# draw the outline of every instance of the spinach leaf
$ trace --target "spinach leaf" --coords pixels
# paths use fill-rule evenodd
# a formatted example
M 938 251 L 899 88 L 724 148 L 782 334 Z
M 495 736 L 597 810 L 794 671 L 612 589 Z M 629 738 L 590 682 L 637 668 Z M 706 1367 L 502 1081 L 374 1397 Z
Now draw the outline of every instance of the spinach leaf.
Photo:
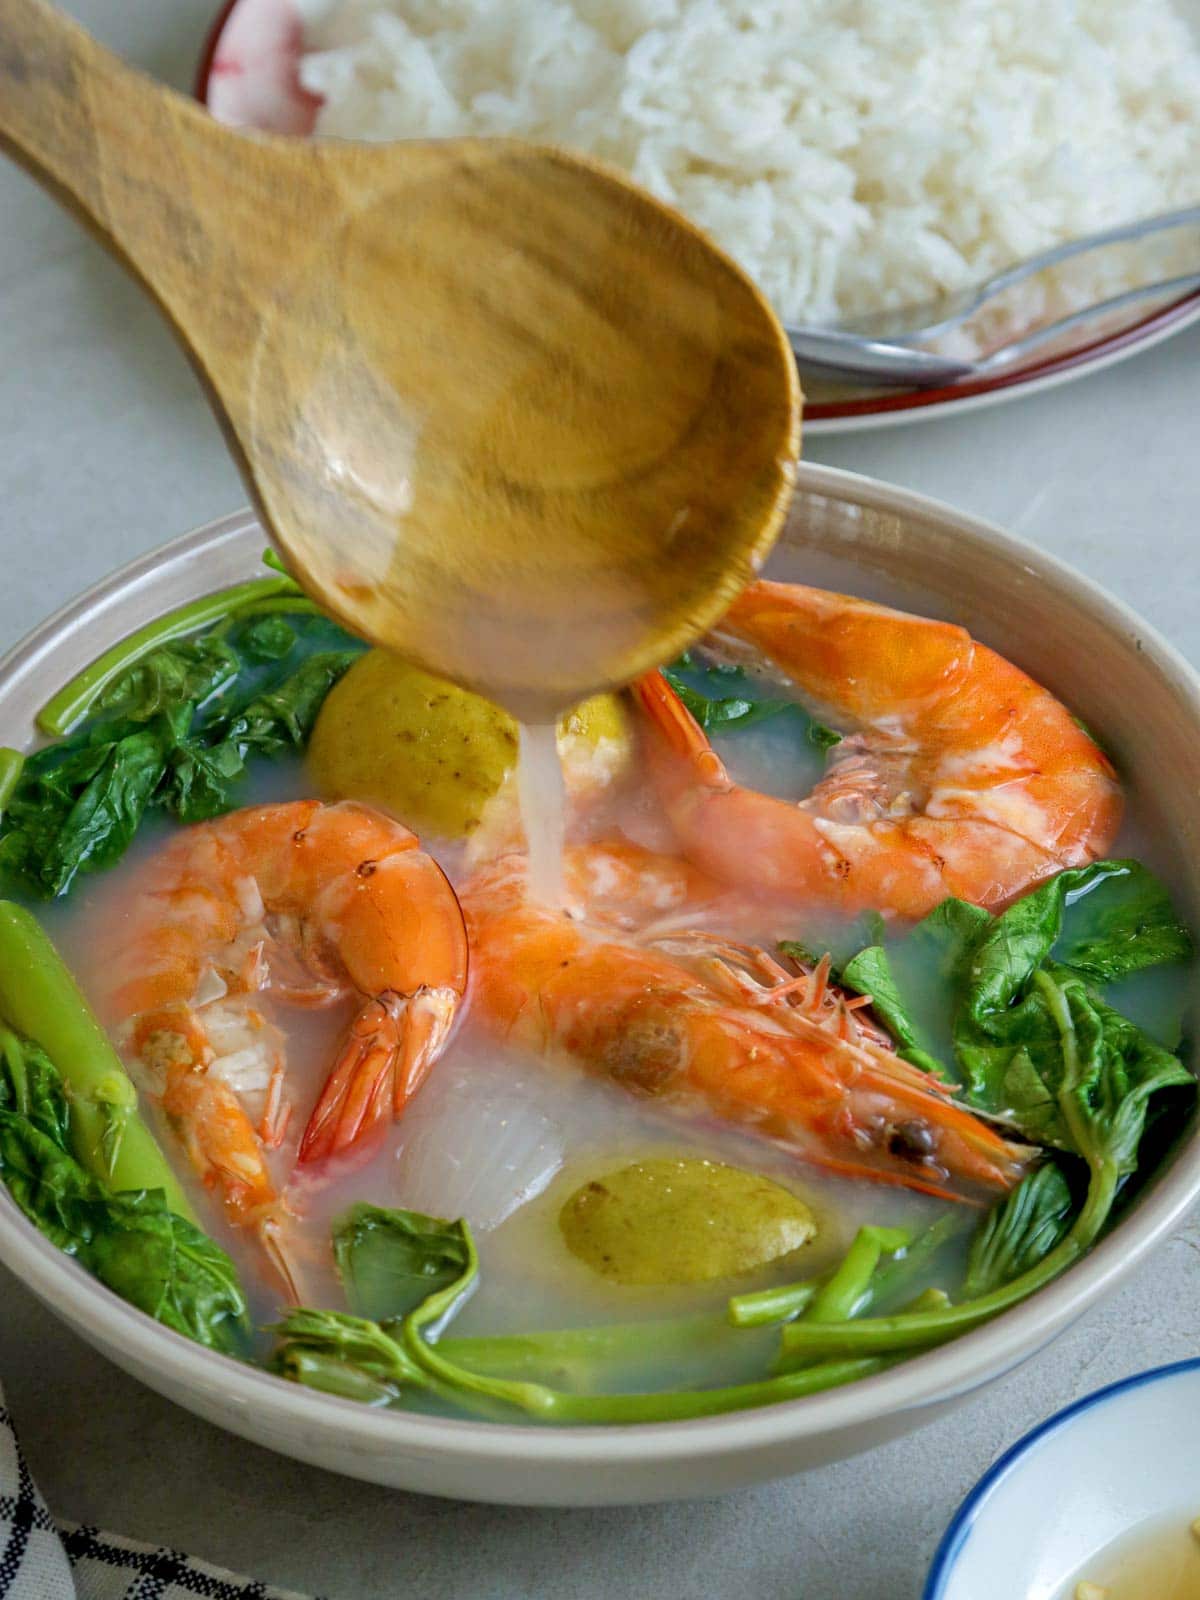
M 1084 976 L 1103 969 L 1123 976 L 1161 960 L 1180 960 L 1190 952 L 1190 939 L 1174 917 L 1165 889 L 1137 863 L 1114 861 L 1062 872 L 1021 899 L 985 927 L 972 952 L 953 1031 L 956 1057 L 965 1077 L 970 1104 L 1001 1117 L 1040 1143 L 1084 1154 L 1064 1114 L 1059 1092 L 1065 1069 L 1062 1018 L 1069 1013 L 1079 1023 L 1072 1047 L 1087 1051 L 1088 1083 L 1112 1083 L 1131 1109 L 1139 1104 L 1138 1137 L 1144 1115 L 1144 1097 L 1134 1092 L 1192 1081 L 1176 1057 L 1092 992 Z M 1102 895 L 1110 883 L 1122 883 L 1121 896 L 1106 909 L 1104 935 L 1066 941 L 1066 955 L 1085 958 L 1084 972 L 1051 959 L 1075 904 L 1085 896 Z M 1135 928 L 1149 918 L 1157 932 L 1139 951 Z M 1063 989 L 1065 1012 L 1054 997 Z
M 997 916 L 954 898 L 943 902 L 902 940 L 869 945 L 843 965 L 839 980 L 859 993 L 871 995 L 874 1009 L 906 1060 L 949 1081 L 963 1083 L 963 1098 L 976 1109 L 1000 1117 L 1035 1142 L 1081 1153 L 1064 1119 L 1058 1095 L 1063 1072 L 1063 1037 L 1045 988 L 1034 981 L 1038 973 L 1058 974 L 1082 1020 L 1085 1010 L 1103 1041 L 1103 1052 L 1128 1087 L 1144 1080 L 1158 1087 L 1187 1080 L 1173 1055 L 1091 989 L 1100 979 L 1118 979 L 1157 964 L 1182 960 L 1190 954 L 1191 942 L 1157 879 L 1137 862 L 1111 861 L 1058 873 Z
M 239 635 L 239 647 L 248 660 L 255 662 L 277 661 L 285 657 L 294 647 L 297 635 L 294 628 L 282 614 L 275 613 L 254 618 Z
M 149 809 L 164 809 L 186 823 L 208 819 L 236 806 L 249 758 L 272 758 L 305 745 L 326 694 L 363 647 L 323 616 L 274 614 L 223 621 L 202 636 L 171 641 L 130 664 L 95 701 L 91 718 L 68 737 L 30 756 L 0 819 L 0 876 L 41 897 L 66 894 L 79 873 L 107 869 L 125 852 Z
M 85 860 L 92 870 L 107 868 L 118 860 L 132 841 L 161 776 L 163 761 L 162 734 L 141 728 L 118 739 L 96 753 L 99 758 L 94 773 L 78 792 L 45 850 L 38 869 L 40 878 L 59 892 L 70 884 Z
M 1054 1120 L 1065 1132 L 1064 1143 L 1086 1161 L 1090 1180 L 1084 1202 L 1065 1227 L 1065 1187 L 1049 1177 L 1032 1176 L 990 1216 L 972 1251 L 967 1298 L 955 1305 L 937 1304 L 893 1315 L 822 1325 L 802 1319 L 784 1327 L 782 1363 L 810 1364 L 815 1358 L 861 1358 L 932 1346 L 977 1326 L 1030 1295 L 1071 1266 L 1091 1246 L 1107 1222 L 1124 1176 L 1135 1169 L 1149 1098 L 1164 1087 L 1196 1085 L 1181 1063 L 1094 996 L 1078 973 L 1049 964 L 1033 972 L 1030 998 L 1039 1000 L 1058 1035 L 1058 1054 L 1043 1080 L 1044 1091 L 1053 1096 Z
M 1191 952 L 1191 937 L 1176 917 L 1164 886 L 1139 862 L 1114 860 L 1062 871 L 1028 893 L 993 920 L 974 951 L 969 1007 L 977 1019 L 1010 1005 L 1038 965 L 1052 954 L 1065 934 L 1057 959 L 1101 983 L 1164 962 L 1185 959 Z
M 0 1035 L 4 1065 L 0 1073 L 0 1109 L 7 1110 L 26 1121 L 41 1134 L 62 1149 L 69 1149 L 70 1112 L 62 1080 L 43 1050 L 5 1028 Z
M 252 698 L 244 708 L 231 715 L 213 731 L 219 733 L 222 743 L 235 747 L 242 759 L 251 754 L 276 756 L 290 749 L 299 749 L 306 743 L 325 698 L 358 652 L 354 651 L 329 651 L 311 655 L 281 682 Z
M 1062 932 L 1054 952 L 1057 959 L 1096 984 L 1109 984 L 1152 966 L 1188 960 L 1193 948 L 1191 936 L 1177 915 L 1164 885 L 1148 869 L 1133 860 L 1098 863 L 1097 867 L 1115 869 L 1099 873 L 1082 888 L 1066 895 Z
M 181 640 L 155 650 L 138 661 L 112 683 L 96 702 L 97 716 L 119 716 L 146 723 L 161 714 L 170 714 L 182 706 L 201 705 L 236 681 L 241 666 L 237 654 L 222 636 L 210 634 L 194 640 Z
M 839 983 L 850 960 L 866 947 L 883 942 L 887 924 L 877 912 L 867 912 L 849 922 L 823 928 L 818 936 L 778 941 L 777 948 L 782 954 L 805 966 L 815 966 L 827 953 L 830 957 L 832 975 Z
M 862 950 L 843 967 L 838 981 L 858 993 L 871 995 L 873 1010 L 898 1043 L 898 1053 L 912 1064 L 948 1082 L 957 1082 L 957 1073 L 947 1064 L 952 1055 L 948 998 L 959 992 L 979 936 L 991 920 L 986 910 L 952 898 L 942 903 L 913 929 L 906 939 L 887 948 L 879 942 Z
M 167 1326 L 217 1350 L 239 1354 L 245 1347 L 248 1329 L 245 1299 L 229 1256 L 193 1224 L 169 1210 L 161 1189 L 114 1192 L 80 1165 L 70 1151 L 70 1104 L 57 1070 L 40 1048 L 7 1032 L 0 1057 L 0 1176 L 20 1209 L 56 1247 L 73 1256 L 117 1294 Z
M 1079 976 L 1050 963 L 1035 975 L 1036 991 L 1060 1037 L 1059 1070 L 1046 1081 L 1059 1103 L 1063 1138 L 1055 1140 L 1092 1162 L 1105 1161 L 1120 1178 L 1136 1169 L 1138 1147 L 1145 1123 L 1148 1100 L 1158 1091 L 1172 1087 L 1195 1088 L 1195 1080 L 1179 1059 L 1094 995 Z
M 454 1283 L 468 1267 L 469 1251 L 461 1223 L 448 1223 L 412 1211 L 387 1209 L 359 1202 L 333 1223 L 333 1242 L 335 1257 L 351 1309 L 361 1317 L 382 1321 L 403 1318 L 431 1294 Z
M 971 1244 L 963 1290 L 966 1300 L 982 1296 L 1011 1282 L 1040 1263 L 1064 1238 L 1070 1225 L 1073 1204 L 1069 1186 L 1057 1164 L 1048 1161 L 1029 1174 L 1005 1199 L 997 1204 L 982 1221 Z
M 729 664 L 703 663 L 690 653 L 686 653 L 671 666 L 663 669 L 663 674 L 684 704 L 704 730 L 709 733 L 747 727 L 778 716 L 788 716 L 801 722 L 809 741 L 820 749 L 825 750 L 840 742 L 842 735 L 810 718 L 800 705 L 792 700 L 765 694 L 764 686 L 743 668 Z
M 1122 1119 L 1129 1119 L 1129 1134 L 1121 1139 L 1120 1171 L 1132 1170 L 1148 1096 L 1160 1088 L 1191 1085 L 1194 1080 L 1177 1057 L 1094 994 L 1079 975 L 1051 961 L 1032 974 L 1029 990 L 1011 1008 L 980 1018 L 967 1013 L 956 1030 L 958 1057 L 966 1072 L 969 1103 L 1004 1119 L 1038 1143 L 1085 1155 L 1076 1127 L 1064 1111 L 1062 1089 L 1072 1068 L 1079 1071 L 1080 1114 L 1099 1113 L 1105 1105 L 1120 1106 Z
M 843 736 L 835 730 L 820 722 L 810 719 L 807 731 L 807 736 L 810 743 L 822 750 L 827 750 L 842 742 Z
M 688 652 L 671 666 L 663 669 L 663 674 L 687 708 L 706 732 L 747 726 L 797 709 L 793 701 L 763 696 L 760 685 L 742 668 L 724 664 L 703 664 Z
M 944 1064 L 923 1044 L 921 1031 L 901 992 L 892 969 L 887 950 L 880 944 L 863 949 L 843 968 L 840 979 L 844 986 L 860 994 L 870 996 L 872 1010 L 897 1043 L 900 1056 L 920 1069 L 951 1082 L 953 1076 Z

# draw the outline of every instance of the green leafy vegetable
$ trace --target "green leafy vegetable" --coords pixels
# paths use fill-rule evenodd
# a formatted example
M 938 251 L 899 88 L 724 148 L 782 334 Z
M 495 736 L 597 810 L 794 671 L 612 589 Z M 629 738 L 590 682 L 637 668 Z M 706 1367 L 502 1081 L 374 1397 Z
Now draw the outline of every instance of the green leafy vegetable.
M 1174 916 L 1165 889 L 1139 864 L 1116 860 L 1060 873 L 989 922 L 972 951 L 968 978 L 953 1025 L 955 1052 L 972 1106 L 1002 1116 L 1035 1141 L 1082 1154 L 1058 1096 L 1064 1059 L 1057 998 L 1061 990 L 1079 1025 L 1079 1047 L 1088 1053 L 1088 1085 L 1107 1077 L 1131 1112 L 1137 1107 L 1139 1137 L 1146 1098 L 1158 1088 L 1192 1081 L 1176 1058 L 1092 991 L 1087 979 L 1102 970 L 1123 976 L 1162 960 L 1179 961 L 1191 952 L 1190 938 Z M 1072 938 L 1071 907 L 1092 896 L 1104 930 Z M 1073 965 L 1050 959 L 1060 940 Z M 1135 930 L 1144 925 L 1154 930 L 1142 946 Z M 1105 895 L 1109 885 L 1120 885 L 1119 897 Z
M 742 668 L 723 664 L 707 665 L 698 661 L 690 654 L 685 654 L 673 666 L 663 669 L 663 674 L 687 708 L 706 732 L 748 726 L 798 709 L 793 701 L 765 696 L 760 685 Z
M 1028 992 L 1007 1010 L 978 1019 L 970 1015 L 958 1024 L 959 1058 L 967 1070 L 970 1103 L 1000 1115 L 1038 1143 L 1083 1154 L 1060 1095 L 1065 1064 L 1061 1017 L 1069 1015 L 1075 1030 L 1072 1045 L 1079 1059 L 1082 1096 L 1109 1094 L 1122 1106 L 1125 1118 L 1136 1118 L 1136 1135 L 1122 1165 L 1123 1173 L 1136 1165 L 1136 1138 L 1140 1138 L 1147 1098 L 1157 1090 L 1194 1081 L 1177 1057 L 1092 993 L 1082 979 L 1065 967 L 1049 962 L 1031 975 Z
M 251 662 L 261 663 L 282 660 L 292 649 L 295 642 L 295 631 L 283 615 L 277 612 L 262 614 L 256 610 L 253 621 L 244 631 L 241 637 L 242 654 Z
M 899 1045 L 899 1054 L 918 1067 L 953 1083 L 957 1074 L 944 1062 L 951 1040 L 951 1017 L 947 1015 L 946 998 L 958 995 L 968 979 L 973 953 L 982 933 L 993 921 L 983 908 L 950 898 L 932 911 L 902 941 L 888 948 L 878 939 L 843 965 L 838 980 L 855 992 L 871 995 L 873 1009 Z
M 783 1363 L 884 1354 L 935 1344 L 978 1325 L 1051 1281 L 1089 1248 L 1110 1216 L 1121 1182 L 1135 1170 L 1151 1097 L 1173 1088 L 1195 1090 L 1194 1079 L 1177 1058 L 1107 1001 L 1093 984 L 1125 977 L 1145 967 L 1186 958 L 1192 946 L 1161 885 L 1137 863 L 1116 861 L 1061 873 L 994 918 L 961 902 L 947 901 L 901 944 L 871 947 L 845 965 L 843 980 L 878 999 L 876 1007 L 909 1059 L 945 1072 L 935 1041 L 949 1040 L 966 1102 L 1003 1118 L 1040 1144 L 1056 1146 L 1085 1162 L 1090 1180 L 1082 1205 L 1074 1207 L 1066 1177 L 1054 1161 L 1041 1165 L 991 1211 L 973 1240 L 961 1303 L 947 1304 L 932 1296 L 892 1315 L 818 1320 L 806 1313 L 782 1329 Z M 937 965 L 942 984 L 928 984 L 930 963 Z
M 1066 894 L 1062 932 L 1055 948 L 1055 958 L 1095 984 L 1108 984 L 1153 966 L 1186 960 L 1192 953 L 1192 937 L 1178 917 L 1163 884 L 1143 866 L 1133 861 L 1102 862 L 1084 872 L 1084 881 Z
M 415 1212 L 388 1209 L 360 1202 L 333 1223 L 333 1241 L 335 1257 L 351 1309 L 361 1317 L 377 1320 L 397 1319 L 408 1314 L 432 1292 L 454 1283 L 468 1266 L 468 1252 L 460 1227 Z
M 964 1097 L 975 1109 L 1000 1117 L 1035 1141 L 1079 1153 L 1061 1113 L 1056 1093 L 1062 1058 L 1061 1035 L 1048 1002 L 1048 991 L 1033 980 L 1043 970 L 1069 986 L 1076 1010 L 1090 1010 L 1099 1049 L 1118 1054 L 1126 1088 L 1144 1082 L 1146 1093 L 1179 1080 L 1182 1069 L 1174 1056 L 1090 989 L 1092 983 L 1126 977 L 1151 965 L 1186 959 L 1192 941 L 1176 916 L 1164 887 L 1140 863 L 1113 861 L 1061 872 L 995 917 L 962 901 L 946 900 L 901 942 L 867 946 L 843 966 L 839 979 L 849 987 L 872 997 L 873 1007 L 908 1061 L 949 1081 L 964 1083 Z
M 1059 1035 L 1059 1068 L 1054 1075 L 1054 1106 L 1072 1146 L 1088 1164 L 1089 1184 L 1086 1199 L 1064 1233 L 1053 1179 L 1032 1196 L 1004 1200 L 973 1255 L 974 1283 L 988 1288 L 952 1307 L 822 1326 L 799 1321 L 783 1328 L 784 1356 L 806 1362 L 817 1357 L 869 1355 L 935 1344 L 975 1327 L 1049 1283 L 1088 1250 L 1109 1218 L 1122 1176 L 1133 1170 L 1150 1095 L 1173 1084 L 1195 1086 L 1182 1064 L 1159 1047 L 1153 1067 L 1130 1071 L 1135 1052 L 1120 1034 L 1133 1025 L 1097 1006 L 1077 975 L 1043 971 L 1034 974 L 1038 992 Z M 1022 1268 L 1015 1277 L 1003 1277 L 1009 1267 Z M 1111 1023 L 1118 1037 L 1104 1037 Z
M 184 637 L 267 599 L 299 595 L 298 587 L 289 576 L 281 576 L 251 581 L 189 603 L 155 620 L 108 650 L 54 696 L 38 714 L 37 725 L 48 735 L 63 735 L 90 712 L 111 683 L 125 674 L 140 658 L 169 642 Z
M 808 740 L 823 751 L 840 742 L 841 735 L 814 720 L 793 700 L 770 696 L 762 684 L 742 667 L 721 663 L 705 663 L 688 653 L 662 672 L 683 703 L 706 732 L 711 733 L 749 727 L 768 719 L 785 716 L 801 722 Z
M 989 1018 L 1011 1007 L 1036 968 L 1055 953 L 1062 964 L 1074 967 L 1083 977 L 1103 982 L 1168 961 L 1184 960 L 1191 952 L 1191 937 L 1176 917 L 1165 889 L 1140 863 L 1115 859 L 1061 872 L 1024 896 L 986 926 L 972 951 L 969 988 L 964 1008 L 967 1019 L 986 1034 Z
M 923 1046 L 918 1024 L 903 997 L 893 971 L 887 950 L 880 944 L 863 949 L 842 969 L 839 980 L 849 989 L 871 997 L 872 1010 L 897 1043 L 902 1057 L 923 1070 L 936 1076 L 949 1079 L 951 1075 L 941 1061 Z
M 842 735 L 822 723 L 810 719 L 807 734 L 809 741 L 819 749 L 828 750 L 842 741 Z
M 780 940 L 776 948 L 784 955 L 806 966 L 816 965 L 827 953 L 830 957 L 832 976 L 841 983 L 844 969 L 856 954 L 884 939 L 886 932 L 886 922 L 877 912 L 867 912 L 851 921 L 822 928 L 819 935 L 805 939 Z
M 70 699 L 71 705 L 86 703 L 92 718 L 66 738 L 28 757 L 0 819 L 0 873 L 17 887 L 47 898 L 67 893 L 79 873 L 107 869 L 124 854 L 149 809 L 164 809 L 183 822 L 204 821 L 236 806 L 247 761 L 303 748 L 327 693 L 362 647 L 324 617 L 302 610 L 283 579 L 269 579 L 228 592 L 242 603 L 250 591 L 252 604 L 287 603 L 291 612 L 240 617 L 236 612 L 201 637 L 174 638 L 171 618 L 162 643 L 135 636 L 128 660 L 97 663 L 95 676 Z M 214 615 L 215 596 L 202 607 L 204 616 Z
M 1069 1187 L 1058 1165 L 1049 1161 L 1024 1178 L 1018 1186 L 984 1218 L 972 1242 L 963 1289 L 964 1299 L 977 1298 L 1005 1285 L 1033 1268 L 1061 1242 L 1068 1229 L 1073 1206 Z
M 70 1150 L 72 1107 L 57 1070 L 40 1046 L 0 1028 L 0 1175 L 21 1210 L 58 1248 L 71 1255 L 118 1295 L 169 1327 L 212 1348 L 234 1354 L 244 1350 L 248 1333 L 245 1302 L 233 1265 L 223 1251 L 188 1220 L 170 1210 L 162 1188 L 114 1191 L 79 1163 Z

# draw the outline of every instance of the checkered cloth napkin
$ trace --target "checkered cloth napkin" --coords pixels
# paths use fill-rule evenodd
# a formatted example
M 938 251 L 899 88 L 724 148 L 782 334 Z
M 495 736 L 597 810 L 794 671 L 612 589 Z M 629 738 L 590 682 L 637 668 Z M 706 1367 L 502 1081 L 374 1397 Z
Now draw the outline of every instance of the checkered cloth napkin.
M 91 1528 L 54 1521 L 28 1470 L 0 1390 L 0 1600 L 306 1600 L 303 1596 L 249 1580 L 167 1548 L 147 1546 Z

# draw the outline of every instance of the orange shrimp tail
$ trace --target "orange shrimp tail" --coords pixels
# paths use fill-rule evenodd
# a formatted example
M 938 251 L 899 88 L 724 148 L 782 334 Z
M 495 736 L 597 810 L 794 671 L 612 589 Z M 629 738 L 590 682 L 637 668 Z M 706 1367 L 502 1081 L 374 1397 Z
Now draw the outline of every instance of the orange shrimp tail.
M 334 1156 L 370 1152 L 393 1118 L 398 1118 L 425 1078 L 444 1047 L 458 1004 L 458 992 L 451 989 L 428 989 L 409 997 L 388 993 L 366 1005 L 352 1023 L 339 1056 L 310 1117 L 299 1147 L 298 1166 L 311 1166 Z

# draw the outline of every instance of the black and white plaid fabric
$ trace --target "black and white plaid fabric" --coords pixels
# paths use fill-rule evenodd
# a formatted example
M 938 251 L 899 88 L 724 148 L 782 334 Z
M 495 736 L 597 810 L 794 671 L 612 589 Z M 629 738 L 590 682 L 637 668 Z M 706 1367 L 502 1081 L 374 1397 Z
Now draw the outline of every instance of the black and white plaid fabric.
M 0 1390 L 0 1600 L 306 1600 L 303 1596 L 254 1582 L 172 1550 L 144 1545 L 91 1528 L 53 1520 L 28 1470 Z

